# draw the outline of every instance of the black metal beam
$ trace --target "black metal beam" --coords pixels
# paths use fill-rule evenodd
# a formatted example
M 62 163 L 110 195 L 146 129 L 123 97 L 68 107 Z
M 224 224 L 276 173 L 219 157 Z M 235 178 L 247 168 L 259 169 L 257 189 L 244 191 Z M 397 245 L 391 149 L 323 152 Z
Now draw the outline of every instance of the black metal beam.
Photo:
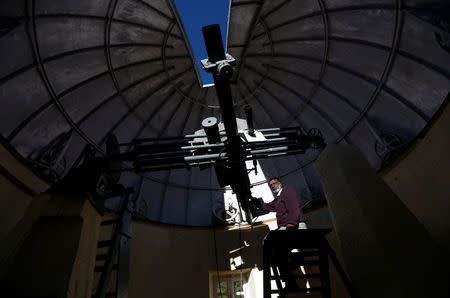
M 241 146 L 241 141 L 237 133 L 237 126 L 235 113 L 230 84 L 230 74 L 221 72 L 218 68 L 213 74 L 216 92 L 220 106 L 222 117 L 226 132 L 228 145 L 226 149 L 230 159 L 229 165 L 233 175 L 230 180 L 230 184 L 236 194 L 239 203 L 246 214 L 247 221 L 251 222 L 252 217 L 249 211 L 248 201 L 251 196 L 250 189 L 250 184 L 244 158 L 244 153 Z M 209 61 L 214 62 L 225 59 L 225 54 L 222 42 L 219 25 L 211 25 L 202 28 L 204 38 Z

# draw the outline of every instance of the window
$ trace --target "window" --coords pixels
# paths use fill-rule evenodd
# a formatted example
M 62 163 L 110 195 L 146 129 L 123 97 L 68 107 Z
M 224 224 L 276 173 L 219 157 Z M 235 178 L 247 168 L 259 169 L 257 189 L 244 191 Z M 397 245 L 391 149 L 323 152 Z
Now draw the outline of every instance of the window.
M 250 269 L 243 269 L 245 270 L 227 271 L 219 271 L 219 279 L 215 271 L 209 273 L 210 287 L 210 298 L 245 298 L 246 288 L 247 281 L 250 273 Z

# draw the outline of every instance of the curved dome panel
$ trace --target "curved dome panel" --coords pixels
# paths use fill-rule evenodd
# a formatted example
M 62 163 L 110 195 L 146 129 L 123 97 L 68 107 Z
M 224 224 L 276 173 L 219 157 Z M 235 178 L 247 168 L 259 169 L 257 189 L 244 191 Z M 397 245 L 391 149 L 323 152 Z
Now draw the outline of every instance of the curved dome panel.
M 120 142 L 127 142 L 137 137 L 157 137 L 188 134 L 200 129 L 202 119 L 213 116 L 221 118 L 215 88 L 202 88 L 188 39 L 173 2 L 148 0 L 58 1 L 4 1 L 0 6 L 0 52 L 1 56 L 0 81 L 0 133 L 18 152 L 50 178 L 55 180 L 64 175 L 87 143 L 94 145 L 100 153 L 104 150 L 106 138 L 110 133 L 116 134 Z M 227 50 L 238 61 L 232 80 L 232 93 L 238 118 L 245 118 L 243 108 L 247 104 L 253 108 L 256 128 L 300 126 L 306 131 L 319 127 L 328 143 L 344 143 L 358 146 L 376 170 L 384 166 L 422 130 L 442 104 L 450 89 L 450 59 L 448 41 L 448 17 L 440 13 L 447 4 L 443 1 L 334 1 L 318 0 L 296 1 L 242 1 L 232 0 L 228 32 Z M 140 214 L 152 220 L 186 225 L 209 225 L 213 223 L 212 203 L 225 192 L 219 187 L 213 169 L 164 171 L 138 175 L 130 172 L 123 175 L 122 182 L 135 186 L 138 191 L 137 207 Z M 323 200 L 320 182 L 312 165 L 320 151 L 310 151 L 303 155 L 260 161 L 265 177 L 281 176 L 285 183 L 295 188 L 305 208 L 314 200 Z

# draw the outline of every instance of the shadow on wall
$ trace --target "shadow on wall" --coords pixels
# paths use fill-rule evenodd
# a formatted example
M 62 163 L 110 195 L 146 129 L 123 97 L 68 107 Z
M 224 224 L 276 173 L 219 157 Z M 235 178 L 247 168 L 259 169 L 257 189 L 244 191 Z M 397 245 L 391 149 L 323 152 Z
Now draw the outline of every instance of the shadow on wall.
M 209 271 L 229 271 L 233 269 L 238 270 L 248 268 L 255 268 L 262 269 L 262 241 L 269 230 L 267 226 L 256 227 L 251 230 L 244 230 L 240 233 L 236 230 L 228 230 L 221 228 L 192 227 L 168 225 L 135 220 L 132 227 L 133 233 L 131 243 L 130 270 L 130 297 L 142 297 L 143 293 L 151 292 L 153 297 L 181 297 L 190 293 L 195 293 L 195 297 L 209 297 Z M 217 264 L 215 251 L 217 248 Z M 177 279 L 174 287 L 174 277 Z

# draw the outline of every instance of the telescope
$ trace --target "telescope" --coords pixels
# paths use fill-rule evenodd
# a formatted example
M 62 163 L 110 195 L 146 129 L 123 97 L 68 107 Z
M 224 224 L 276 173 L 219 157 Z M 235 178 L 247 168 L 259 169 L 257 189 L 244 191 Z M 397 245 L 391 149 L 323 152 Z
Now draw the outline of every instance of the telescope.
M 121 171 L 130 171 L 141 173 L 184 168 L 198 167 L 202 169 L 214 167 L 220 187 L 230 186 L 235 194 L 240 207 L 243 212 L 248 223 L 252 223 L 254 209 L 250 208 L 251 186 L 246 165 L 246 160 L 252 160 L 256 171 L 256 160 L 298 154 L 304 154 L 307 149 L 320 149 L 326 145 L 321 133 L 317 128 L 313 128 L 306 132 L 300 127 L 254 129 L 252 111 L 250 105 L 244 108 L 247 124 L 247 129 L 243 131 L 238 131 L 230 84 L 235 59 L 224 51 L 219 24 L 202 27 L 208 58 L 201 61 L 205 71 L 212 73 L 225 131 L 219 131 L 218 120 L 213 117 L 208 117 L 201 122 L 204 132 L 181 136 L 172 136 L 157 138 L 137 138 L 128 143 L 119 143 L 113 134 L 108 137 L 107 148 L 107 153 L 105 157 L 93 157 L 86 153 L 84 164 L 77 162 L 77 168 L 90 175 L 80 173 L 76 176 L 82 180 L 95 174 L 91 182 L 81 184 L 91 185 L 97 197 L 103 195 L 109 184 L 114 185 L 119 180 Z M 126 162 L 132 166 L 123 167 L 121 162 Z M 125 151 L 120 149 L 126 147 Z

